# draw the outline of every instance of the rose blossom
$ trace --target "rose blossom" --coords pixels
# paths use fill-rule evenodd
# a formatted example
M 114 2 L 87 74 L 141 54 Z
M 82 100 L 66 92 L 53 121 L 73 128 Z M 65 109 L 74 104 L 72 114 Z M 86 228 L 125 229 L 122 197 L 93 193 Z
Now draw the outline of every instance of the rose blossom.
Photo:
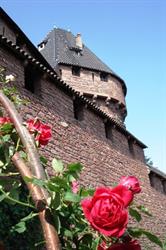
M 133 194 L 141 192 L 141 188 L 138 180 L 135 176 L 122 176 L 120 180 L 119 184 L 125 186 L 130 190 L 134 193 Z
M 8 123 L 12 123 L 11 119 L 8 117 L 0 117 L 0 125 L 3 125 Z
M 76 194 L 78 192 L 79 188 L 79 183 L 77 181 L 73 181 L 72 184 L 72 192 Z
M 98 250 L 141 250 L 141 246 L 139 244 L 137 240 L 132 240 L 134 241 L 130 241 L 126 243 L 118 243 L 111 246 L 107 248 L 106 249 L 106 245 L 102 244 L 98 246 Z
M 26 124 L 29 131 L 33 133 L 37 131 L 38 133 L 41 125 L 41 123 L 39 119 L 31 119 L 27 121 Z
M 31 119 L 26 122 L 27 127 L 30 132 L 35 134 L 35 141 L 36 139 L 39 143 L 39 145 L 47 145 L 51 137 L 51 130 L 50 126 L 46 125 L 42 123 L 41 123 L 39 119 Z
M 93 228 L 97 230 L 101 233 L 107 236 L 120 237 L 122 236 L 126 229 L 126 228 L 128 221 L 128 214 L 126 208 L 132 200 L 133 199 L 133 195 L 131 191 L 126 188 L 125 186 L 120 185 L 112 189 L 104 187 L 97 188 L 92 198 L 88 198 L 84 199 L 81 203 L 84 214 L 86 218 L 90 223 Z
M 42 126 L 40 126 L 38 135 L 36 136 L 36 140 L 39 141 L 39 145 L 47 145 L 49 141 L 51 138 L 51 130 L 50 126 L 42 124 L 40 125 Z

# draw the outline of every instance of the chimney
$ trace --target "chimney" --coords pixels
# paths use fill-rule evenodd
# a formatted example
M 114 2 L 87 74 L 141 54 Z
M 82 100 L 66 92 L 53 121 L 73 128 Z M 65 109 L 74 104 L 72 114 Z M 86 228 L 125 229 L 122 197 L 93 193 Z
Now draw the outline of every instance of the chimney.
M 76 36 L 76 47 L 78 47 L 81 51 L 83 48 L 82 38 L 80 33 L 79 32 Z

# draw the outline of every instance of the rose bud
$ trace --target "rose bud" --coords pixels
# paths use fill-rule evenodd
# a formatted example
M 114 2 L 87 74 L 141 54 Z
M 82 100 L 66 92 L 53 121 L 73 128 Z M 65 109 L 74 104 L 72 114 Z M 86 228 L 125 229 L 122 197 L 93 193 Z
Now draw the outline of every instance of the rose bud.
M 121 178 L 119 184 L 124 186 L 126 187 L 133 192 L 133 194 L 141 192 L 141 188 L 138 180 L 135 176 L 124 176 L 122 177 Z

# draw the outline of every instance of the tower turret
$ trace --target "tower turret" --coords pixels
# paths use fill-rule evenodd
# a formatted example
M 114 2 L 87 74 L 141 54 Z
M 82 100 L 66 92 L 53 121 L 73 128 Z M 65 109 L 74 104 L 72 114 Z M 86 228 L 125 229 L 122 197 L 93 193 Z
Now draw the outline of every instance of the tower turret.
M 61 78 L 90 100 L 94 102 L 97 105 L 110 116 L 117 120 L 118 122 L 123 123 L 125 119 L 127 112 L 125 100 L 126 90 L 127 92 L 126 86 L 123 80 L 117 75 L 104 63 L 88 48 L 84 44 L 80 33 L 77 34 L 76 37 L 69 31 L 63 30 L 64 29 L 54 28 L 47 36 L 38 46 L 41 53 L 55 70 L 57 71 Z

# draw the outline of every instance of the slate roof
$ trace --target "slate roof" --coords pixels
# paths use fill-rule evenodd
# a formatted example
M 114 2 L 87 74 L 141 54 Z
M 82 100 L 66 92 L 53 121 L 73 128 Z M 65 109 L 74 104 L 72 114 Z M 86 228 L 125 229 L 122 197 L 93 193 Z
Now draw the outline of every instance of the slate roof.
M 75 36 L 70 32 L 59 28 L 55 28 L 49 33 L 44 41 L 45 45 L 45 47 L 41 52 L 46 58 L 50 63 L 53 68 L 56 68 L 57 64 L 61 63 L 78 66 L 106 72 L 115 74 L 114 73 L 106 64 L 105 64 L 91 51 L 84 45 L 83 46 L 83 50 L 81 54 L 76 53 L 77 49 L 75 41 Z
M 166 173 L 165 173 L 154 167 L 147 164 L 148 168 L 149 168 L 150 172 L 152 172 L 165 179 L 166 179 Z
M 40 51 L 41 53 L 55 70 L 58 64 L 64 64 L 68 65 L 77 66 L 93 70 L 108 73 L 119 79 L 123 86 L 124 92 L 126 95 L 126 87 L 124 81 L 114 72 L 103 62 L 87 47 L 83 44 L 83 50 L 78 53 L 78 47 L 76 47 L 76 39 L 74 35 L 69 31 L 67 31 L 63 29 L 58 28 L 54 28 L 53 30 L 49 32 L 47 36 L 38 46 L 40 46 L 43 42 L 44 44 L 44 48 Z

